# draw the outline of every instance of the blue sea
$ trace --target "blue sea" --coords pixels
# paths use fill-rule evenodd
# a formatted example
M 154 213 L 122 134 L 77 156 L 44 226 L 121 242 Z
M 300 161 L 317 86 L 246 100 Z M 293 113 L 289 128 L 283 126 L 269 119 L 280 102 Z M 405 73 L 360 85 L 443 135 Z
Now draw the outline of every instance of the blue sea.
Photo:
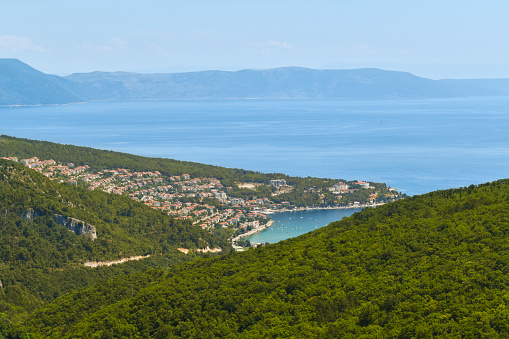
M 307 210 L 290 212 L 274 213 L 269 216 L 275 222 L 272 226 L 259 233 L 253 235 L 247 238 L 251 243 L 274 243 L 291 237 L 295 237 L 312 231 L 327 225 L 332 222 L 340 220 L 362 210 L 362 208 L 354 208 L 350 209 L 337 209 Z
M 100 102 L 67 105 L 0 108 L 0 134 L 125 152 L 147 156 L 170 158 L 265 172 L 280 172 L 292 175 L 383 182 L 409 195 L 491 181 L 509 176 L 509 97 L 485 97 L 481 98 L 406 100 L 231 100 Z

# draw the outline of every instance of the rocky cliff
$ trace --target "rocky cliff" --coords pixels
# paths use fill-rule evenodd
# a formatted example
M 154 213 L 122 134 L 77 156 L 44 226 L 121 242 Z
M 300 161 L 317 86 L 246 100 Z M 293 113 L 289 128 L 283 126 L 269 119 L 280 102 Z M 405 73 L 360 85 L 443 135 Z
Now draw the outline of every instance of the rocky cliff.
M 44 214 L 45 213 L 40 212 L 40 211 L 29 208 L 27 212 L 26 213 L 22 215 L 22 218 L 28 221 L 32 221 L 35 218 Z
M 58 214 L 53 214 L 53 220 L 59 225 L 65 227 L 69 230 L 80 236 L 82 235 L 91 239 L 91 240 L 95 240 L 97 237 L 96 230 L 95 226 L 89 224 L 81 220 L 75 218 L 63 216 Z M 33 221 L 34 218 L 47 214 L 44 212 L 30 208 L 24 213 L 20 216 L 27 221 Z
M 89 224 L 77 219 L 70 217 L 66 217 L 58 214 L 54 214 L 53 217 L 54 221 L 58 224 L 65 227 L 76 234 L 82 236 L 80 235 L 90 238 L 93 242 L 97 237 L 96 230 L 95 226 Z

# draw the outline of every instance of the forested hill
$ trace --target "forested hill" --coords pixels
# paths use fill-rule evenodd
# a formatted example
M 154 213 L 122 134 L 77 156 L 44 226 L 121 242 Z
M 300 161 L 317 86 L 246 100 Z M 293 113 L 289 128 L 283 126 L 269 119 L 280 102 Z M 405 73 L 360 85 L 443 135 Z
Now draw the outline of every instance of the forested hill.
M 26 158 L 37 157 L 41 159 L 53 159 L 65 163 L 70 162 L 78 166 L 88 165 L 93 171 L 102 171 L 106 169 L 117 169 L 122 168 L 140 172 L 151 171 L 157 171 L 166 176 L 188 174 L 194 178 L 213 177 L 219 179 L 224 186 L 234 188 L 228 193 L 234 197 L 245 199 L 261 198 L 266 197 L 278 203 L 288 202 L 295 206 L 310 206 L 314 205 L 333 206 L 337 197 L 327 189 L 335 184 L 340 180 L 347 181 L 343 178 L 320 178 L 288 176 L 282 173 L 264 173 L 248 170 L 228 168 L 191 162 L 160 158 L 152 158 L 117 152 L 70 145 L 65 145 L 49 142 L 24 139 L 0 135 L 0 156 Z M 385 183 L 370 183 L 374 190 L 368 189 L 343 196 L 342 203 L 346 204 L 353 201 L 367 202 L 371 193 L 379 194 L 380 198 L 392 195 Z M 270 180 L 284 179 L 288 185 L 292 186 L 291 192 L 278 196 L 271 196 Z M 261 184 L 254 190 L 239 188 L 238 184 L 247 182 Z
M 0 338 L 2 338 L 2 316 L 4 312 L 11 318 L 21 317 L 62 294 L 88 285 L 99 280 L 151 268 L 164 268 L 176 263 L 192 259 L 193 255 L 185 255 L 176 249 L 182 247 L 190 249 L 220 247 L 227 248 L 226 237 L 212 234 L 186 221 L 180 221 L 125 197 L 54 182 L 41 174 L 18 163 L 0 159 Z M 116 267 L 88 268 L 83 265 L 88 261 L 104 261 L 148 255 L 152 257 L 135 262 L 127 263 Z M 85 224 L 93 227 L 96 238 L 80 234 L 78 226 Z M 76 226 L 72 232 L 67 228 L 72 220 Z
M 121 278 L 64 296 L 32 315 L 26 325 L 33 338 L 239 338 L 432 338 L 439 337 L 462 338 L 496 338 L 509 336 L 508 286 L 509 282 L 509 181 L 503 180 L 493 183 L 435 192 L 402 200 L 373 209 L 369 209 L 305 235 L 261 248 L 210 259 L 204 259 L 176 266 L 170 272 L 154 271 Z
M 152 158 L 112 151 L 102 150 L 86 147 L 66 145 L 45 141 L 40 141 L 18 138 L 4 135 L 0 135 L 0 155 L 5 156 L 11 156 L 20 158 L 28 158 L 36 156 L 42 159 L 56 159 L 63 162 L 72 162 L 77 166 L 88 165 L 93 169 L 97 169 L 101 170 L 105 169 L 128 168 L 134 171 L 159 171 L 164 174 L 171 175 L 179 175 L 187 173 L 194 177 L 213 176 L 222 179 L 226 179 L 228 183 L 235 180 L 244 181 L 258 181 L 257 177 L 262 177 L 267 180 L 271 178 L 279 178 L 282 174 L 274 174 L 274 176 L 261 176 L 259 172 L 228 168 L 185 161 L 161 158 Z
M 0 59 L 0 105 L 26 105 L 71 103 L 82 101 L 105 100 L 151 100 L 240 99 L 392 99 L 409 98 L 443 98 L 477 96 L 497 96 L 509 94 L 509 79 L 457 80 L 433 80 L 420 77 L 404 72 L 368 68 L 344 70 L 320 70 L 296 67 L 287 67 L 261 70 L 217 71 L 148 74 L 121 72 L 100 72 L 78 73 L 63 77 L 42 73 L 16 59 Z

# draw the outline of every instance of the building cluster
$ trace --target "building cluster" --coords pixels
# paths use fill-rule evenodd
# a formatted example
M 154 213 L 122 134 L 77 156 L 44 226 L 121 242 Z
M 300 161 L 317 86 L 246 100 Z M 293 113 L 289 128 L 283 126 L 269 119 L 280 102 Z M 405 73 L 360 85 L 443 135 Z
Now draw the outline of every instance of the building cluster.
M 352 188 L 347 184 L 343 182 L 339 182 L 328 188 L 333 194 L 344 194 L 353 193 L 360 190 L 358 189 L 360 188 Z M 371 187 L 369 183 L 361 181 L 356 181 L 358 182 L 353 182 L 353 185 L 357 185 L 364 189 L 374 189 L 374 187 Z
M 189 174 L 173 175 L 164 175 L 158 171 L 148 172 L 132 172 L 127 169 L 106 169 L 99 171 L 92 171 L 88 165 L 76 166 L 72 163 L 61 164 L 53 160 L 41 160 L 37 157 L 19 160 L 15 157 L 3 157 L 3 159 L 19 162 L 39 172 L 53 180 L 86 187 L 90 190 L 101 190 L 109 193 L 129 196 L 131 199 L 179 219 L 189 220 L 194 224 L 209 229 L 232 228 L 236 234 L 267 224 L 268 220 L 265 214 L 277 210 L 284 210 L 291 207 L 289 202 L 275 203 L 267 197 L 246 200 L 228 195 L 233 187 L 225 187 L 217 178 L 192 178 Z M 373 189 L 368 182 L 359 181 L 348 184 L 340 181 L 328 189 L 341 200 L 344 194 L 350 194 L 363 189 Z M 270 184 L 278 189 L 277 194 L 281 194 L 292 188 L 287 184 L 285 179 L 270 180 Z M 374 204 L 377 200 L 378 194 L 374 191 L 369 195 L 368 202 Z M 303 193 L 318 193 L 315 188 L 308 188 Z M 391 190 L 393 197 L 397 197 L 397 191 Z M 354 207 L 360 202 L 351 202 Z M 320 199 L 326 198 L 322 193 Z
M 282 187 L 286 187 L 287 185 L 286 180 L 284 179 L 277 179 L 275 180 L 270 180 L 271 185 L 277 188 Z
M 269 220 L 262 212 L 270 208 L 282 208 L 284 204 L 275 204 L 267 198 L 263 198 L 246 201 L 240 198 L 230 197 L 227 193 L 233 188 L 225 187 L 217 178 L 193 178 L 188 174 L 166 176 L 157 171 L 151 172 L 132 172 L 126 169 L 117 169 L 92 172 L 87 165 L 75 167 L 73 163 L 63 164 L 58 164 L 53 160 L 40 161 L 37 157 L 19 160 L 15 157 L 1 157 L 4 159 L 19 162 L 42 173 L 49 178 L 74 185 L 82 185 L 87 186 L 89 191 L 99 189 L 108 193 L 128 195 L 132 199 L 176 218 L 190 220 L 195 224 L 207 229 L 220 228 L 231 228 L 237 230 L 248 229 L 262 225 Z M 217 207 L 201 202 L 204 198 L 217 199 Z
M 87 171 L 90 167 L 86 165 L 84 166 L 74 167 L 74 163 L 69 163 L 65 165 L 61 164 L 57 165 L 56 161 L 52 159 L 48 160 L 39 160 L 38 156 L 26 159 L 22 159 L 18 161 L 18 157 L 1 157 L 1 159 L 9 160 L 13 161 L 18 162 L 43 174 L 48 177 L 52 177 L 58 174 L 65 176 L 70 176 L 79 174 Z

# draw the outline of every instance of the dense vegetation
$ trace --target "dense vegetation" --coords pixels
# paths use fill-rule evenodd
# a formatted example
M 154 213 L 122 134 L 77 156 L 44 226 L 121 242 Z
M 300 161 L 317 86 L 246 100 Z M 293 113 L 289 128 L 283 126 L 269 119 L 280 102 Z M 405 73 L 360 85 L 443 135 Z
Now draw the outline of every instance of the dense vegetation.
M 48 302 L 66 293 L 115 276 L 138 272 L 150 268 L 166 268 L 176 263 L 190 260 L 197 256 L 196 252 L 186 255 L 178 251 L 177 246 L 189 249 L 221 247 L 226 254 L 231 248 L 227 241 L 228 233 L 223 230 L 211 233 L 191 225 L 189 221 L 178 221 L 123 196 L 119 196 L 54 182 L 36 172 L 16 163 L 0 159 L 0 319 L 0 334 L 5 335 L 12 327 L 10 321 L 16 322 Z M 310 187 L 322 189 L 333 184 L 334 180 L 327 179 L 291 177 L 281 174 L 268 174 L 166 159 L 149 158 L 103 150 L 0 136 L 0 155 L 22 158 L 38 157 L 89 166 L 96 170 L 126 168 L 135 171 L 158 171 L 167 175 L 178 175 L 187 173 L 194 177 L 217 177 L 226 185 L 233 185 L 232 195 L 247 198 L 267 196 L 273 192 L 273 188 L 262 184 L 255 190 L 240 189 L 234 184 L 238 182 L 257 182 L 268 184 L 271 179 L 285 179 L 296 188 L 294 192 L 276 197 L 277 202 L 285 200 L 304 205 L 324 203 L 317 193 L 311 194 L 303 192 Z M 98 238 L 94 241 L 77 235 L 54 222 L 53 214 L 76 218 L 95 226 Z M 109 267 L 89 268 L 83 266 L 83 262 L 111 260 L 130 257 L 137 255 L 152 255 L 147 259 Z M 207 199 L 207 204 L 218 205 L 217 200 Z
M 24 166 L 10 161 L 0 160 L 0 313 L 7 313 L 10 318 L 35 310 L 44 303 L 74 289 L 86 286 L 98 280 L 155 267 L 160 268 L 191 259 L 192 255 L 185 255 L 178 251 L 177 246 L 192 249 L 209 247 L 228 247 L 226 240 L 220 233 L 212 234 L 187 222 L 177 221 L 172 218 L 125 197 L 87 190 L 65 184 L 59 184 Z M 66 228 L 56 224 L 53 218 L 54 213 L 79 219 L 96 226 L 97 237 L 94 241 L 71 232 Z M 153 257 L 118 266 L 91 269 L 83 266 L 84 261 L 102 261 L 149 254 Z M 33 219 L 27 217 L 28 211 L 33 211 Z
M 122 255 L 158 253 L 165 252 L 169 247 L 177 245 L 191 248 L 222 245 L 219 239 L 213 239 L 210 233 L 198 227 L 194 227 L 188 222 L 175 220 L 158 211 L 153 210 L 124 196 L 120 196 L 97 191 L 88 191 L 82 188 L 53 182 L 42 175 L 19 164 L 0 159 L 0 191 L 2 198 L 0 205 L 3 211 L 22 215 L 29 209 L 39 212 L 42 223 L 51 225 L 54 213 L 76 218 L 96 226 L 98 238 L 90 244 L 89 258 L 94 259 L 98 252 L 102 258 L 109 255 L 115 258 Z
M 359 213 L 311 233 L 268 246 L 178 265 L 166 272 L 158 270 L 120 277 L 105 284 L 99 284 L 64 296 L 33 314 L 25 325 L 34 338 L 169 338 L 178 337 L 201 338 L 268 338 L 291 337 L 344 338 L 496 338 L 509 336 L 508 286 L 509 282 L 509 181 L 503 180 L 494 183 L 436 192 L 410 198 Z

